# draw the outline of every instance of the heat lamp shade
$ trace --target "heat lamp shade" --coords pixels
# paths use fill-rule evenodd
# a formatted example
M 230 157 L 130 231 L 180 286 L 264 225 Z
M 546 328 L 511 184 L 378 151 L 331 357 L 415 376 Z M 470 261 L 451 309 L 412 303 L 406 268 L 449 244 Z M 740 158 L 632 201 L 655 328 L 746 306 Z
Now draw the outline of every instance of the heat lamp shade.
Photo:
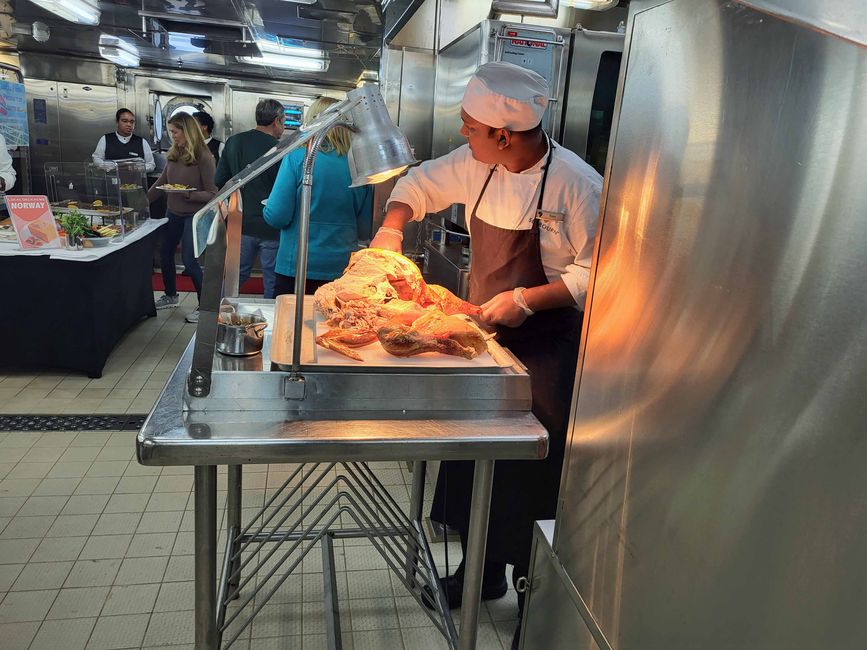
M 351 118 L 354 129 L 349 152 L 347 157 L 352 181 L 352 187 L 381 182 L 400 173 L 409 166 L 417 162 L 405 136 L 390 118 L 383 99 L 375 84 L 368 84 L 349 92 L 347 98 L 360 98 L 360 103 L 351 111 Z

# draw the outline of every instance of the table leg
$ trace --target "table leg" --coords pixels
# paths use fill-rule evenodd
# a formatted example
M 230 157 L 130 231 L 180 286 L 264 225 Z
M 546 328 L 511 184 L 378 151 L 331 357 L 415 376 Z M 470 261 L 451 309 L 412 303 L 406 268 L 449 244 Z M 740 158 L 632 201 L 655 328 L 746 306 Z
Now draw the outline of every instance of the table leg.
M 241 531 L 242 485 L 242 465 L 229 465 L 228 469 L 227 484 L 228 491 L 227 496 L 227 522 L 226 529 L 230 540 L 235 538 Z M 238 597 L 236 591 L 241 579 L 240 570 L 240 557 L 229 566 L 229 575 L 233 577 L 227 581 L 227 595 L 233 600 Z M 239 544 L 233 542 L 230 547 L 232 553 L 238 552 Z
M 216 595 L 217 578 L 216 563 L 217 526 L 216 511 L 216 466 L 195 466 L 194 475 L 195 503 L 195 646 L 196 650 L 218 650 L 218 641 Z
M 477 460 L 475 464 L 465 564 L 465 574 L 463 586 L 459 643 L 459 650 L 472 650 L 476 649 L 478 619 L 480 607 L 482 582 L 493 480 L 494 460 Z
M 417 531 L 422 531 L 422 512 L 423 508 L 426 468 L 426 461 L 414 461 L 412 472 L 412 487 L 409 517 L 416 526 Z M 409 540 L 407 546 L 406 573 L 409 583 L 415 586 L 415 577 L 419 560 L 419 556 L 415 540 Z

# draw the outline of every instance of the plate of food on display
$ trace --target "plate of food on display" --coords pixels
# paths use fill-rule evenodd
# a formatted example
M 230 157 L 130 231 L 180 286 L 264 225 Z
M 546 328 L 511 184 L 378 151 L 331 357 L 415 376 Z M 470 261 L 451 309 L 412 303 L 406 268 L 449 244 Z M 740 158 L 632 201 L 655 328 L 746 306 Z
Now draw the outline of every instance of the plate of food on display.
M 161 190 L 168 193 L 177 192 L 187 192 L 194 191 L 198 188 L 188 186 L 183 184 L 165 184 L 157 187 L 157 189 Z

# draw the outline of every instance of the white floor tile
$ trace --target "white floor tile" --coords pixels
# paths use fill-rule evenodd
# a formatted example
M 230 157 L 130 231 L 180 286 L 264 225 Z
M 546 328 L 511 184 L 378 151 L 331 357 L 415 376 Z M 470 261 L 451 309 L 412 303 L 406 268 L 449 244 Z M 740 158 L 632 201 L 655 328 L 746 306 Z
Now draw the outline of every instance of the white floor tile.
M 55 589 L 47 590 L 12 592 L 7 593 L 0 606 L 0 623 L 8 623 L 38 621 L 43 620 L 51 607 L 59 591 Z
M 169 613 L 158 613 L 152 614 L 143 642 L 145 646 L 162 646 L 176 644 L 188 644 L 194 642 L 193 611 L 182 611 Z
M 2 642 L 4 650 L 27 650 L 36 634 L 40 626 L 40 622 L 23 622 L 19 623 L 4 623 L 0 624 L 0 638 Z
M 52 562 L 41 563 L 35 562 L 27 564 L 9 591 L 58 589 L 62 587 L 73 565 L 72 561 Z
M 82 618 L 82 619 L 58 621 L 47 621 L 43 622 L 29 650 L 56 650 L 61 647 L 65 650 L 84 650 L 91 632 L 96 622 L 96 618 Z
M 140 647 L 144 637 L 150 618 L 149 614 L 135 614 L 133 615 L 111 616 L 102 616 L 98 620 L 87 645 L 87 650 L 111 650 Z
M 149 614 L 153 611 L 160 585 L 156 584 L 139 584 L 127 585 L 115 584 L 111 589 L 106 600 L 101 613 L 102 616 L 113 616 L 135 614 Z
M 109 592 L 109 586 L 98 587 L 68 588 L 60 590 L 46 618 L 51 619 L 66 619 L 90 617 L 97 617 L 101 611 Z

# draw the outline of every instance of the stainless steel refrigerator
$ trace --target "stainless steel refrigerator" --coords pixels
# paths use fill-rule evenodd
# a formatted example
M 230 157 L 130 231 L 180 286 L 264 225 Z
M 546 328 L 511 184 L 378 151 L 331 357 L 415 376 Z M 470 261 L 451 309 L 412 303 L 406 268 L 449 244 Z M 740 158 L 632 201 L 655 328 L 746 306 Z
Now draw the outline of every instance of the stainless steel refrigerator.
M 860 0 L 815 3 L 804 0 L 636 0 L 632 1 L 598 239 L 585 319 L 572 424 L 556 520 L 537 529 L 522 649 L 698 650 L 856 650 L 867 646 L 867 162 L 867 6 Z

